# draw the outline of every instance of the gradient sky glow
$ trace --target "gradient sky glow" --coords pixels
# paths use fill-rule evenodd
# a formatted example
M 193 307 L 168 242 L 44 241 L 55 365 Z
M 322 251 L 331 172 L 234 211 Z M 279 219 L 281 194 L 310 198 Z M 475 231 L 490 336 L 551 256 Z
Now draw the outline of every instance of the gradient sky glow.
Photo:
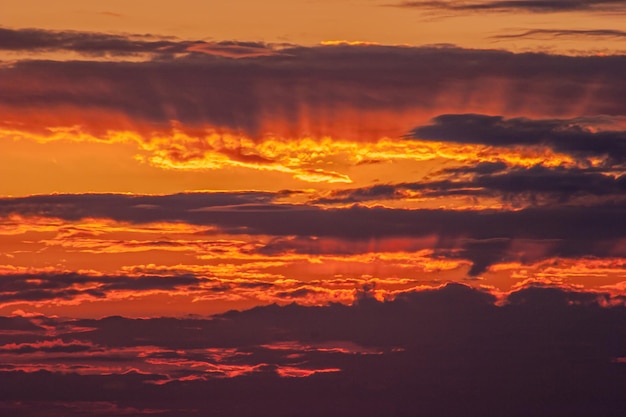
M 98 2 L 25 0 L 1 5 L 0 48 L 0 379 L 0 415 L 23 416 L 431 416 L 619 416 L 626 410 L 626 305 L 626 0 L 427 1 L 356 0 L 118 1 Z M 498 400 L 484 402 L 485 391 Z

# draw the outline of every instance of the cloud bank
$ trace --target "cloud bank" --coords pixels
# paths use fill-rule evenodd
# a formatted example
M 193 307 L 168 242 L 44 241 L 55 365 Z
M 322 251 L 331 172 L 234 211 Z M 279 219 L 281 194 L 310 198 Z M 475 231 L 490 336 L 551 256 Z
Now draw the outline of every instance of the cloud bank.
M 530 287 L 511 293 L 503 306 L 494 306 L 494 296 L 457 284 L 435 290 L 406 293 L 394 301 L 378 302 L 365 297 L 355 306 L 304 307 L 296 305 L 260 307 L 242 312 L 231 312 L 208 319 L 167 319 L 131 320 L 116 316 L 95 320 L 4 317 L 2 332 L 33 323 L 19 334 L 20 342 L 0 345 L 3 380 L 7 382 L 0 394 L 2 410 L 24 416 L 62 409 L 66 416 L 82 416 L 98 405 L 113 416 L 147 414 L 189 416 L 211 414 L 228 416 L 345 415 L 386 415 L 445 416 L 461 414 L 470 416 L 499 415 L 514 416 L 549 413 L 553 415 L 608 416 L 626 405 L 620 388 L 625 383 L 624 364 L 626 336 L 622 324 L 626 318 L 624 306 L 602 307 L 609 299 L 606 294 L 578 292 L 559 288 Z M 493 395 L 492 401 L 484 401 L 485 391 Z M 49 355 L 45 361 L 37 360 L 42 353 Z M 101 375 L 102 366 L 110 371 Z

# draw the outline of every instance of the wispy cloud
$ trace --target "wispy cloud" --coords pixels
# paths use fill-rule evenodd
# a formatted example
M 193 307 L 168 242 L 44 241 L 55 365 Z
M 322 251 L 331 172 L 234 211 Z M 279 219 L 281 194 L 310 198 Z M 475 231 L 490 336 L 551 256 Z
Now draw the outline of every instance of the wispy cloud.
M 331 191 L 327 196 L 316 199 L 315 202 L 326 204 L 343 204 L 394 199 L 435 198 L 464 195 L 474 197 L 498 197 L 521 205 L 566 203 L 576 198 L 602 197 L 619 200 L 626 197 L 626 178 L 622 175 L 616 176 L 599 172 L 595 169 L 563 168 L 548 168 L 541 166 L 535 166 L 531 168 L 513 168 L 504 172 L 490 172 L 477 174 L 471 178 L 449 178 L 438 180 L 428 180 L 420 182 L 379 185 L 361 188 Z M 465 173 L 469 168 L 462 167 L 457 170 L 453 169 L 447 170 L 448 173 Z M 482 169 L 483 165 L 475 168 Z M 494 162 L 491 166 L 498 165 Z
M 423 1 L 406 1 L 399 3 L 393 5 L 397 7 L 458 12 L 517 12 L 542 13 L 573 12 L 602 12 L 623 13 L 626 9 L 626 3 L 622 0 L 517 0 L 495 1 L 433 1 L 425 0 Z
M 43 52 L 70 51 L 93 56 L 118 56 L 148 54 L 159 55 L 192 53 L 193 52 L 234 58 L 271 55 L 277 52 L 271 46 L 258 42 L 238 42 L 234 41 L 218 42 L 211 42 L 200 40 L 183 40 L 170 37 L 162 37 L 155 35 L 119 34 L 73 31 L 57 31 L 38 29 L 18 29 L 0 28 L 0 50 L 20 52 Z
M 626 31 L 609 29 L 589 29 L 585 30 L 581 29 L 532 29 L 521 32 L 515 33 L 502 34 L 491 36 L 491 38 L 504 40 L 509 39 L 523 38 L 536 39 L 567 38 L 577 39 L 586 38 L 626 38 Z

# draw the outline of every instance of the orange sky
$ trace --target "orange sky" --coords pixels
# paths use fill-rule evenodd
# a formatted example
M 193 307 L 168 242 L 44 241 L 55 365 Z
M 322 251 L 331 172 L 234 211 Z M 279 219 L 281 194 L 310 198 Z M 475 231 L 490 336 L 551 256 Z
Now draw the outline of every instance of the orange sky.
M 180 1 L 110 0 L 105 2 L 23 0 L 0 2 L 0 392 L 0 416 L 30 417 L 140 416 L 179 417 L 352 417 L 617 416 L 626 406 L 626 86 L 626 0 L 282 0 Z

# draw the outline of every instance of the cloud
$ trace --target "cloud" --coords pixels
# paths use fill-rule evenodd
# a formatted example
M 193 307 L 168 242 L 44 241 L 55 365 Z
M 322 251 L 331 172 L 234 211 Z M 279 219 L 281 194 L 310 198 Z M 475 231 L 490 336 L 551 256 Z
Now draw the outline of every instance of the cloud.
M 61 415 L 74 417 L 83 416 L 142 416 L 149 415 L 164 416 L 169 410 L 167 408 L 161 409 L 139 409 L 131 407 L 120 406 L 114 402 L 110 401 L 97 401 L 93 402 L 85 401 L 51 401 L 45 403 L 45 410 L 36 402 L 27 402 L 27 403 L 7 401 L 0 403 L 0 411 L 9 415 L 16 417 L 33 417 L 35 414 L 42 417 L 52 417 Z
M 118 56 L 148 54 L 155 54 L 160 55 L 198 52 L 211 55 L 229 57 L 244 57 L 270 55 L 275 53 L 270 46 L 255 42 L 214 42 L 182 40 L 169 37 L 161 37 L 152 35 L 118 34 L 72 31 L 55 31 L 40 29 L 18 29 L 0 28 L 0 50 L 19 52 L 39 52 L 70 51 L 93 56 Z M 109 13 L 100 13 L 117 17 L 121 16 Z
M 588 170 L 574 168 L 570 169 L 564 168 L 547 168 L 540 166 L 536 166 L 529 169 L 521 168 L 515 168 L 505 173 L 493 175 L 480 175 L 469 181 L 460 181 L 459 188 L 479 187 L 496 195 L 501 195 L 506 200 L 518 199 L 523 201 L 524 195 L 534 199 L 541 197 L 550 202 L 566 202 L 576 197 L 588 197 L 592 196 L 603 197 L 623 198 L 626 193 L 626 178 L 623 174 L 618 176 L 605 174 L 592 169 Z
M 596 37 L 603 38 L 622 38 L 626 37 L 626 31 L 607 29 L 591 29 L 587 30 L 565 29 L 532 29 L 523 32 L 507 34 L 494 35 L 490 38 L 497 39 L 508 39 L 523 38 L 538 39 L 561 38 L 583 38 L 588 37 L 592 38 Z
M 620 201 L 626 196 L 626 177 L 622 174 L 614 174 L 591 168 L 587 169 L 575 168 L 534 166 L 530 168 L 520 167 L 507 168 L 504 163 L 480 163 L 474 166 L 445 169 L 441 172 L 453 177 L 439 180 L 425 180 L 420 182 L 377 185 L 369 187 L 331 191 L 327 196 L 314 199 L 314 202 L 322 204 L 345 204 L 398 199 L 421 198 L 435 198 L 457 196 L 466 196 L 476 198 L 494 197 L 523 206 L 541 204 L 567 203 L 578 198 L 586 198 L 586 204 L 590 203 L 592 197 L 601 198 L 605 200 Z M 471 178 L 461 176 L 475 173 Z
M 123 15 L 119 13 L 115 12 L 107 11 L 101 11 L 96 13 L 106 16 L 120 18 L 118 17 L 123 17 Z
M 528 207 L 517 211 L 422 209 L 395 209 L 380 207 L 323 208 L 308 204 L 271 204 L 272 195 L 252 193 L 194 193 L 157 196 L 106 194 L 45 195 L 17 198 L 0 198 L 0 216 L 45 217 L 74 222 L 93 218 L 140 225 L 157 222 L 182 223 L 213 228 L 205 233 L 219 233 L 282 237 L 312 237 L 340 239 L 349 242 L 369 241 L 398 237 L 415 239 L 434 238 L 434 248 L 444 250 L 463 249 L 480 241 L 489 242 L 495 239 L 517 241 L 544 242 L 548 249 L 538 257 L 571 256 L 624 256 L 620 242 L 626 235 L 622 220 L 625 211 L 622 202 L 608 202 L 586 206 L 573 206 L 569 205 Z M 294 249 L 311 247 L 310 242 L 294 241 Z M 284 250 L 290 241 L 275 242 Z M 514 260 L 521 254 L 507 253 Z M 259 199 L 268 203 L 249 204 Z M 472 261 L 478 262 L 484 258 L 475 257 Z M 32 296 L 39 297 L 36 289 Z
M 465 174 L 483 174 L 483 175 L 499 173 L 507 169 L 507 164 L 503 162 L 480 162 L 474 165 L 443 169 L 442 172 L 446 173 Z
M 167 277 L 157 276 L 139 276 L 135 277 L 123 276 L 98 276 L 73 273 L 43 273 L 41 274 L 11 274 L 2 276 L 0 287 L 0 304 L 27 302 L 66 301 L 85 298 L 102 299 L 116 292 L 129 292 L 136 296 L 143 292 L 164 291 L 174 291 L 180 289 L 195 289 L 203 280 L 190 275 L 172 276 Z
M 18 344 L 14 343 L 4 345 L 0 345 L 0 355 L 5 354 L 29 354 L 41 352 L 50 353 L 75 353 L 84 352 L 92 350 L 94 346 L 88 343 L 74 342 L 66 343 L 59 339 L 55 340 L 31 343 L 22 343 Z
M 618 115 L 626 112 L 622 98 L 626 93 L 621 82 L 626 63 L 625 57 L 572 57 L 541 54 L 520 54 L 491 50 L 468 50 L 451 47 L 417 47 L 337 45 L 331 46 L 285 48 L 280 55 L 228 60 L 198 55 L 144 62 L 19 61 L 0 69 L 0 108 L 4 112 L 3 125 L 8 129 L 27 129 L 45 135 L 64 127 L 64 137 L 91 134 L 104 139 L 114 137 L 113 132 L 140 135 L 140 140 L 154 145 L 177 132 L 187 133 L 191 139 L 179 150 L 183 159 L 210 146 L 203 138 L 211 132 L 226 132 L 258 140 L 265 138 L 331 137 L 370 140 L 399 136 L 420 120 L 442 113 L 471 111 L 549 117 L 603 114 Z
M 22 317 L 0 317 L 0 332 L 18 332 L 22 331 L 26 332 L 39 331 L 43 331 L 43 328 L 35 324 L 30 320 L 26 318 Z
M 626 131 L 594 131 L 578 120 L 552 119 L 508 118 L 500 116 L 492 116 L 477 114 L 446 114 L 435 117 L 430 125 L 420 126 L 411 131 L 410 136 L 417 139 L 469 144 L 478 144 L 497 147 L 547 146 L 556 152 L 568 154 L 580 159 L 587 160 L 594 158 L 601 158 L 611 165 L 623 165 L 626 161 Z
M 626 113 L 622 75 L 626 70 L 625 56 L 586 56 L 572 57 L 541 54 L 514 54 L 506 51 L 464 49 L 452 47 L 412 47 L 342 44 L 311 47 L 288 45 L 280 48 L 279 54 L 228 59 L 199 53 L 170 55 L 138 62 L 101 59 L 61 60 L 17 60 L 0 67 L 0 88 L 1 136 L 44 142 L 63 140 L 130 144 L 138 150 L 137 160 L 165 170 L 205 170 L 236 167 L 285 174 L 306 182 L 351 183 L 347 168 L 370 161 L 421 161 L 442 158 L 487 160 L 532 159 L 531 164 L 554 158 L 542 153 L 529 155 L 489 152 L 476 147 L 405 141 L 402 135 L 440 114 L 472 112 L 518 117 L 572 118 L 582 116 L 618 117 Z M 224 42 L 217 44 L 194 46 L 202 50 L 227 48 L 230 54 L 247 54 L 253 43 Z M 25 43 L 48 42 L 45 33 L 12 33 Z M 82 35 L 61 33 L 59 42 L 79 42 Z M 92 34 L 98 42 L 107 43 L 110 35 Z
M 458 12 L 518 12 L 543 13 L 572 12 L 603 12 L 622 13 L 626 8 L 626 3 L 622 0 L 509 0 L 457 2 L 444 0 L 442 1 L 406 1 L 393 5 L 397 7 Z
M 316 236 L 320 237 L 361 238 L 392 236 L 417 236 L 440 232 L 445 235 L 470 235 L 492 237 L 494 233 L 509 237 L 562 238 L 584 236 L 580 230 L 570 230 L 568 222 L 578 220 L 578 216 L 590 217 L 590 230 L 592 226 L 597 229 L 588 236 L 621 237 L 621 229 L 602 227 L 605 218 L 608 223 L 621 215 L 623 208 L 618 205 L 601 205 L 586 207 L 531 208 L 515 212 L 481 210 L 461 211 L 451 211 L 438 209 L 394 209 L 379 207 L 370 208 L 357 206 L 343 209 L 323 209 L 317 206 L 302 204 L 271 204 L 272 193 L 226 193 L 196 193 L 165 195 L 85 194 L 62 194 L 0 199 L 0 215 L 40 216 L 75 221 L 90 218 L 110 219 L 115 221 L 142 224 L 153 222 L 184 222 L 195 225 L 214 226 L 233 233 L 241 233 L 280 236 Z M 555 220 L 554 225 L 548 229 L 532 227 L 532 217 L 542 221 Z M 500 232 L 490 231 L 492 222 L 497 225 Z M 259 200 L 267 203 L 250 204 L 250 200 Z M 474 224 L 463 225 L 467 220 Z M 525 224 L 517 226 L 520 221 Z
M 93 346 L 104 354 L 122 354 L 124 360 L 119 367 L 107 362 L 109 372 L 85 351 L 66 356 L 57 352 L 38 352 L 39 360 L 33 360 L 35 353 L 3 354 L 3 365 L 21 366 L 19 360 L 28 361 L 29 371 L 2 369 L 0 375 L 6 383 L 0 393 L 1 410 L 17 410 L 20 415 L 45 415 L 47 409 L 70 417 L 85 416 L 92 409 L 106 409 L 109 415 L 145 415 L 149 409 L 167 417 L 211 415 L 247 416 L 332 415 L 338 411 L 344 416 L 388 415 L 390 410 L 399 415 L 426 416 L 463 415 L 473 417 L 488 415 L 511 417 L 533 414 L 569 415 L 573 409 L 582 417 L 609 415 L 626 405 L 621 387 L 626 383 L 619 358 L 626 357 L 625 306 L 606 307 L 609 294 L 539 286 L 521 288 L 498 302 L 492 294 L 454 283 L 441 288 L 400 294 L 395 300 L 380 302 L 371 299 L 349 306 L 334 304 L 323 307 L 283 306 L 272 305 L 239 312 L 234 311 L 205 319 L 160 318 L 131 320 L 119 316 L 93 320 L 46 319 L 49 332 L 57 333 L 54 339 L 30 345 Z M 80 366 L 60 372 L 44 371 L 49 366 Z M 492 393 L 492 400 L 484 401 L 484 392 Z M 76 407 L 62 405 L 70 400 Z M 457 393 L 450 402 L 450 391 Z
M 135 213 L 149 222 L 159 218 L 164 219 L 168 217 L 168 212 L 177 218 L 183 213 L 187 213 L 192 217 L 204 217 L 203 212 L 212 209 L 219 212 L 224 212 L 242 210 L 252 207 L 260 207 L 275 200 L 280 194 L 269 192 L 253 192 L 233 192 L 183 193 L 167 195 L 94 194 L 87 194 L 43 195 L 27 197 L 20 201 L 25 204 L 20 207 L 14 206 L 17 212 L 22 212 L 29 215 L 40 215 L 46 217 L 61 217 L 67 220 L 76 220 L 88 217 L 101 217 L 119 220 Z M 72 217 L 69 212 L 62 214 L 56 210 L 63 209 L 56 203 L 74 205 L 74 209 L 79 209 Z M 102 208 L 109 214 L 98 213 Z M 113 204 L 107 208 L 100 205 L 104 204 Z M 3 201 L 7 203 L 13 199 L 7 199 Z M 16 204 L 21 200 L 13 200 Z
M 357 278 L 343 282 L 308 279 L 286 279 L 283 275 L 264 272 L 264 268 L 283 266 L 281 261 L 267 262 L 267 266 L 260 262 L 245 262 L 240 259 L 221 260 L 218 265 L 183 266 L 163 268 L 152 266 L 138 266 L 122 268 L 124 273 L 116 275 L 90 275 L 85 273 L 41 272 L 0 274 L 0 306 L 18 305 L 31 307 L 35 305 L 47 308 L 52 306 L 75 305 L 97 301 L 125 302 L 157 294 L 177 297 L 180 302 L 199 302 L 204 301 L 226 303 L 239 300 L 239 305 L 253 305 L 257 303 L 296 301 L 304 305 L 320 305 L 330 302 L 351 303 L 354 297 L 354 287 L 368 280 L 364 278 Z M 17 325 L 16 321 L 8 320 L 4 324 L 0 319 L 0 336 L 4 326 Z M 398 280 L 376 279 L 379 283 L 394 285 Z M 17 329 L 4 328 L 7 332 L 37 330 L 26 327 Z M 415 283 L 411 280 L 399 280 L 403 288 Z M 299 263 L 306 264 L 306 256 L 300 256 Z M 23 317 L 22 325 L 27 326 L 32 323 Z M 14 313 L 25 315 L 24 311 L 18 310 Z M 424 262 L 429 259 L 422 257 L 419 261 Z M 344 262 L 359 262 L 353 259 Z M 200 307 L 192 311 L 201 311 Z

